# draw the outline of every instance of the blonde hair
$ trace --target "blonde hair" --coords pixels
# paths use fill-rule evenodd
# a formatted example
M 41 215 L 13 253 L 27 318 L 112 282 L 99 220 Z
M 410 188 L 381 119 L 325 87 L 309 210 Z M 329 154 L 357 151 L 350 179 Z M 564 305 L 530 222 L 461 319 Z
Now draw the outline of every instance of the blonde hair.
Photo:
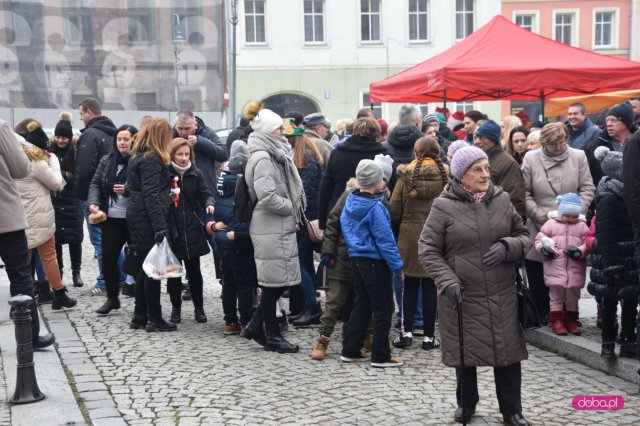
M 168 121 L 163 118 L 156 117 L 149 120 L 136 135 L 132 154 L 135 155 L 141 154 L 145 156 L 155 153 L 159 155 L 165 165 L 170 164 L 171 158 L 169 150 L 169 144 L 172 139 L 172 128 Z
M 288 137 L 288 141 L 293 149 L 293 160 L 295 167 L 299 170 L 305 169 L 307 165 L 307 159 L 305 156 L 305 151 L 310 150 L 316 158 L 316 160 L 321 167 L 324 165 L 324 159 L 321 154 L 315 143 L 306 136 L 304 135 L 299 135 L 297 136 L 292 136 Z
M 189 160 L 192 164 L 195 163 L 195 153 L 192 145 L 188 141 L 188 140 L 180 137 L 178 138 L 174 138 L 170 143 L 170 157 L 172 162 L 174 157 L 174 156 L 178 150 L 184 146 L 189 146 L 190 156 Z
M 503 149 L 507 150 L 510 134 L 512 129 L 518 126 L 522 125 L 520 118 L 514 115 L 510 115 L 502 118 L 502 127 L 501 144 Z
M 544 146 L 550 144 L 562 142 L 567 139 L 567 134 L 564 123 L 558 122 L 546 124 L 540 131 L 540 143 Z
M 527 141 L 529 145 L 528 147 L 528 151 L 530 151 L 541 148 L 540 147 L 540 130 L 535 130 L 531 132 L 530 132 L 528 136 L 527 137 Z

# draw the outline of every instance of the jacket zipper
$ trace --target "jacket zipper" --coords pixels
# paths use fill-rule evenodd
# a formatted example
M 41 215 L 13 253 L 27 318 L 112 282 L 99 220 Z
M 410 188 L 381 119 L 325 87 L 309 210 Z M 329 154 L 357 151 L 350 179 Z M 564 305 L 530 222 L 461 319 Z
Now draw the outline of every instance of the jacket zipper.
M 569 269 L 569 255 L 565 253 L 565 269 L 567 273 L 566 278 L 566 285 L 568 289 L 570 286 L 569 274 L 570 276 Z M 565 250 L 568 245 L 568 239 L 569 225 L 565 223 Z

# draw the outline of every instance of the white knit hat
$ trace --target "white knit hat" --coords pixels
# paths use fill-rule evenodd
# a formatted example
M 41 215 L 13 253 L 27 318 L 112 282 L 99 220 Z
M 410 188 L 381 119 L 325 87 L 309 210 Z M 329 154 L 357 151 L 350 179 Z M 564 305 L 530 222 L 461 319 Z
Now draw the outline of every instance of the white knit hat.
M 278 128 L 283 125 L 283 119 L 279 115 L 272 111 L 268 109 L 261 109 L 258 114 L 254 119 L 250 121 L 251 126 L 255 132 L 266 134 L 270 134 L 271 133 Z

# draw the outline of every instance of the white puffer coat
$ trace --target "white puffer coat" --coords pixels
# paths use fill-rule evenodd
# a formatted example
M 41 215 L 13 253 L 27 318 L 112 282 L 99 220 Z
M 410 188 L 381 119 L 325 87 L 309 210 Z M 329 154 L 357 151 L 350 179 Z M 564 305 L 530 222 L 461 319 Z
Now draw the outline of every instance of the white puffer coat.
M 56 227 L 55 220 L 55 212 L 51 203 L 50 191 L 60 191 L 66 185 L 61 173 L 59 162 L 55 154 L 49 154 L 37 147 L 24 148 L 25 153 L 31 162 L 31 173 L 25 178 L 16 180 L 16 185 L 25 211 L 27 223 L 26 233 L 29 250 L 38 247 L 47 241 L 54 235 Z

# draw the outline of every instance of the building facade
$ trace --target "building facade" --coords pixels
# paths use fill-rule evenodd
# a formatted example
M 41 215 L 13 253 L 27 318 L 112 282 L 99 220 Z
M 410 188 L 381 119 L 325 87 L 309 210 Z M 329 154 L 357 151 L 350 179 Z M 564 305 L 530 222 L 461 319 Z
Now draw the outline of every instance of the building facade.
M 500 12 L 500 0 L 456 0 L 452 1 L 420 0 L 245 0 L 239 2 L 237 74 L 237 94 L 238 112 L 248 99 L 264 100 L 268 107 L 281 114 L 296 110 L 306 113 L 321 111 L 332 121 L 354 117 L 360 107 L 369 106 L 369 85 L 439 54 L 483 25 Z M 448 104 L 449 110 L 481 108 L 485 111 L 499 113 L 499 104 L 495 102 Z M 373 105 L 377 115 L 391 122 L 397 120 L 398 104 Z M 422 105 L 424 113 L 435 106 Z

